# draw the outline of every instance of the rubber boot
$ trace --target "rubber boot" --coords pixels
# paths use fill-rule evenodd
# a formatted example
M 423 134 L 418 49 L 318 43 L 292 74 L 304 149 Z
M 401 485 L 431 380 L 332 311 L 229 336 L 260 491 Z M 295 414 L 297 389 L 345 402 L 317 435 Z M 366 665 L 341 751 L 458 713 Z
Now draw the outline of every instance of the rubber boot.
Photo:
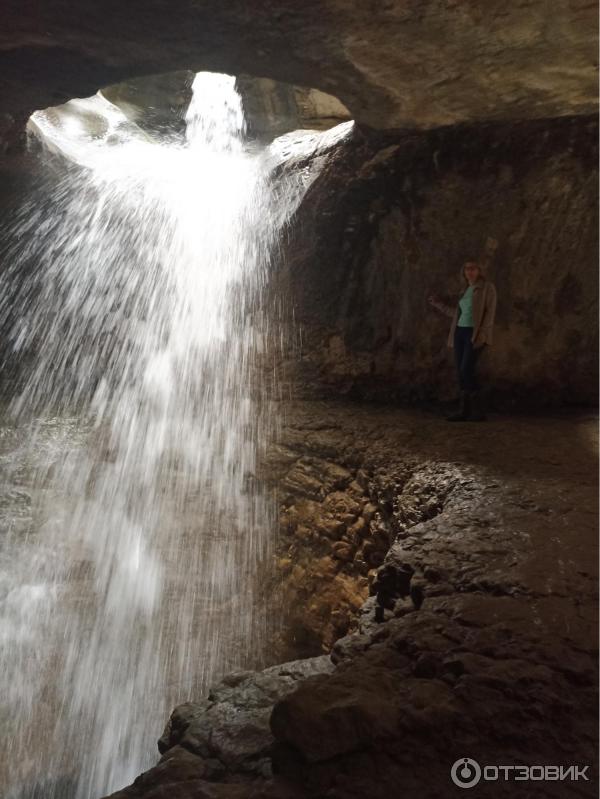
M 468 420 L 480 422 L 486 420 L 485 409 L 483 398 L 480 392 L 473 392 L 471 395 L 471 411 Z
M 460 403 L 458 412 L 447 417 L 446 416 L 447 421 L 456 422 L 468 420 L 470 415 L 470 398 L 469 393 L 465 391 L 461 391 L 460 398 Z

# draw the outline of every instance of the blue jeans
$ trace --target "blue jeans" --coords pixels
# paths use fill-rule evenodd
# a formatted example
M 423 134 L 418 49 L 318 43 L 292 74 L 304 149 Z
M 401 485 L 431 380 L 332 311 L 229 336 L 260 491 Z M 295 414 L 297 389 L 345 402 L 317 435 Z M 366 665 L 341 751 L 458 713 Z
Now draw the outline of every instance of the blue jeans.
M 457 326 L 454 335 L 454 351 L 459 383 L 461 391 L 476 391 L 478 388 L 475 372 L 476 365 L 480 355 L 484 347 L 475 349 L 471 340 L 473 333 L 473 327 L 461 327 Z

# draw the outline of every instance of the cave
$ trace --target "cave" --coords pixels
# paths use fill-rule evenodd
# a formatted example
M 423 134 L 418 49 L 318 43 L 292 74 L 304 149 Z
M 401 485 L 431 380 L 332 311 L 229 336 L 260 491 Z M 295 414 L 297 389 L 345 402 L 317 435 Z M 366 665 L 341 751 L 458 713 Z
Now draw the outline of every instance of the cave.
M 598 462 L 598 158 L 597 7 L 588 1 L 514 4 L 459 2 L 306 2 L 129 4 L 43 1 L 8 4 L 0 40 L 0 384 L 0 609 L 3 760 L 0 793 L 8 799 L 423 799 L 456 795 L 469 786 L 489 796 L 597 796 L 598 716 Z M 474 346 L 469 367 L 454 357 L 465 330 Z M 477 290 L 495 298 L 478 319 Z

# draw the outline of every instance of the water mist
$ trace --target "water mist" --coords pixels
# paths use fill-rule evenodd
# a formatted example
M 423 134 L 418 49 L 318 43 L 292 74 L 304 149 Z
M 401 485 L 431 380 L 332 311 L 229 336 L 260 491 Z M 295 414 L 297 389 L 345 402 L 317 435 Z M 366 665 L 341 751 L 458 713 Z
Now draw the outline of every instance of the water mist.
M 4 796 L 94 799 L 125 785 L 155 760 L 155 742 L 173 705 L 194 697 L 228 669 L 261 664 L 270 632 L 258 575 L 268 565 L 275 527 L 274 497 L 254 479 L 257 461 L 274 432 L 278 415 L 254 367 L 274 329 L 260 302 L 277 241 L 312 177 L 299 171 L 273 188 L 273 169 L 295 150 L 290 141 L 260 148 L 247 147 L 242 106 L 231 77 L 204 73 L 195 78 L 184 143 L 157 141 L 142 132 L 101 96 L 70 103 L 72 114 L 52 109 L 34 114 L 29 125 L 51 160 L 46 203 L 32 197 L 18 211 L 3 281 L 2 314 L 12 319 L 9 335 L 16 357 L 23 356 L 22 381 L 0 441 L 4 488 L 1 522 L 5 538 L 0 559 L 1 686 L 5 737 Z M 327 139 L 315 134 L 296 137 L 296 148 L 308 153 Z M 84 123 L 91 115 L 101 121 L 92 134 Z

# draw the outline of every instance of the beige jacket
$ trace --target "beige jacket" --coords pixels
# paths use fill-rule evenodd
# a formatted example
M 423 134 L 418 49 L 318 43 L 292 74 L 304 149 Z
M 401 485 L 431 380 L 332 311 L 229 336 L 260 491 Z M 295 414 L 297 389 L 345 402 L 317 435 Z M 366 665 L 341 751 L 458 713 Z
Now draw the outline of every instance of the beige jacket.
M 481 278 L 474 284 L 473 299 L 473 319 L 474 323 L 472 341 L 476 347 L 493 344 L 493 328 L 495 316 L 497 296 L 495 286 L 488 281 Z M 454 336 L 458 321 L 460 310 L 458 302 L 455 307 L 444 305 L 442 311 L 452 318 L 448 339 L 448 347 L 453 348 Z

